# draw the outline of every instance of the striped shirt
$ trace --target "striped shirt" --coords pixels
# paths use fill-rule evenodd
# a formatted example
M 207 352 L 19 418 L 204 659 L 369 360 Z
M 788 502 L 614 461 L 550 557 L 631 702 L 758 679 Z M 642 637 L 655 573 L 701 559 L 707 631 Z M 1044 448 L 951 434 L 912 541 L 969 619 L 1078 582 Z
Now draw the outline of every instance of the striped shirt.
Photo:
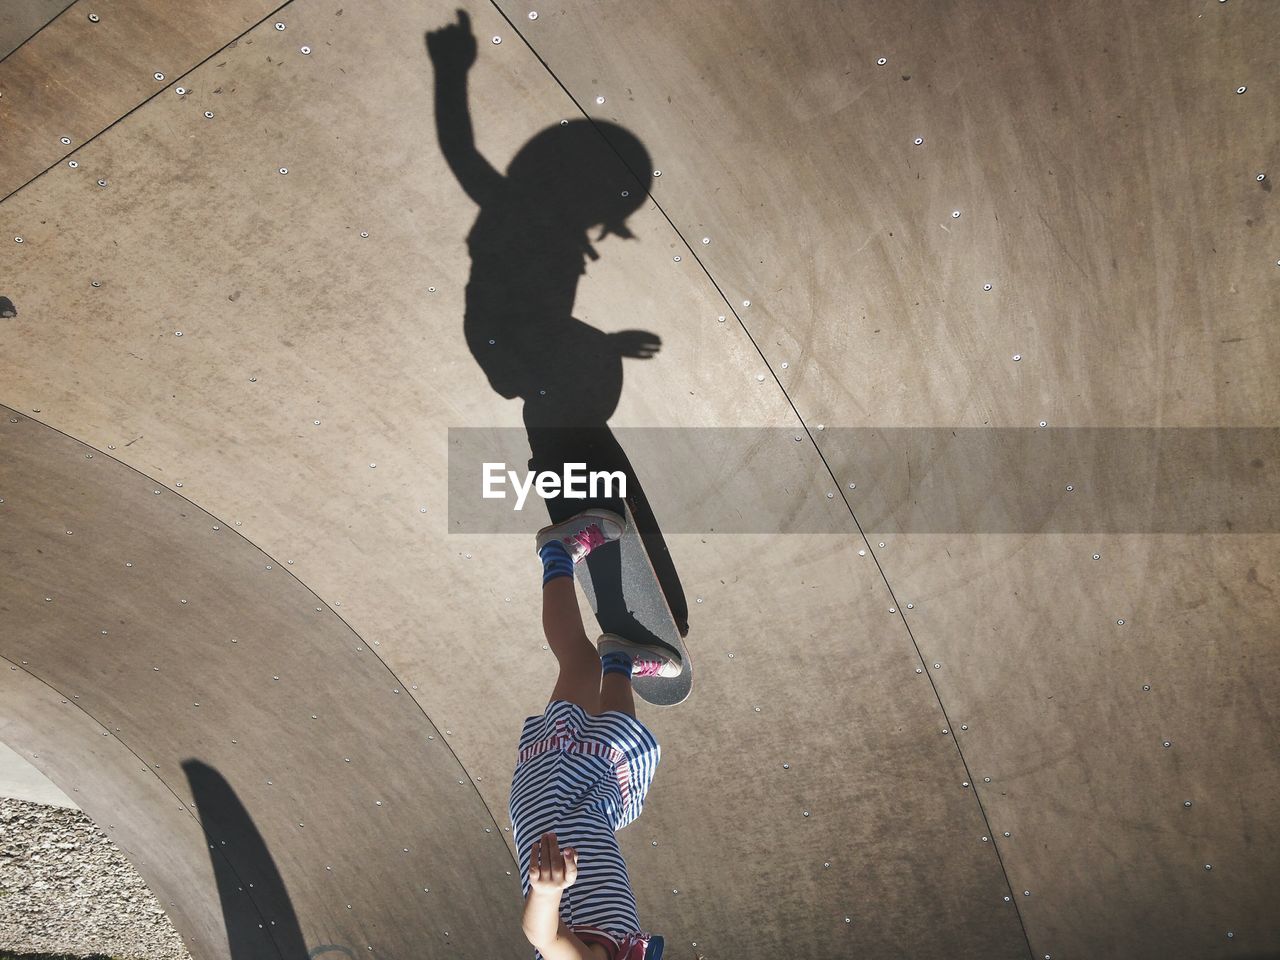
M 529 865 L 532 843 L 547 832 L 555 832 L 560 850 L 570 846 L 578 851 L 578 876 L 574 884 L 563 891 L 559 913 L 564 924 L 603 930 L 621 938 L 640 932 L 636 903 L 615 833 L 638 817 L 660 758 L 660 747 L 650 731 L 636 719 L 616 710 L 593 716 L 571 701 L 555 700 L 541 716 L 527 717 L 522 729 L 510 795 L 510 815 L 519 856 L 523 896 L 530 894 Z

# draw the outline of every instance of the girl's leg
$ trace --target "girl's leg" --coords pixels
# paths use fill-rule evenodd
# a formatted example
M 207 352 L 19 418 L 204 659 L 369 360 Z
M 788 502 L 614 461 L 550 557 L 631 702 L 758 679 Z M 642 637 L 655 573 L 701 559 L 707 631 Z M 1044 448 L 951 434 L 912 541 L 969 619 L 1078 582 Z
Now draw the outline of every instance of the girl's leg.
M 616 672 L 612 672 L 602 677 L 600 698 L 601 704 L 601 711 L 615 710 L 624 712 L 634 718 L 636 717 L 632 684 L 630 676 Z
M 574 578 L 560 575 L 548 581 L 543 588 L 543 620 L 544 634 L 559 664 L 559 676 L 550 698 L 570 701 L 580 706 L 589 714 L 598 714 L 601 710 L 601 685 L 602 667 L 598 652 L 585 633 L 578 604 Z

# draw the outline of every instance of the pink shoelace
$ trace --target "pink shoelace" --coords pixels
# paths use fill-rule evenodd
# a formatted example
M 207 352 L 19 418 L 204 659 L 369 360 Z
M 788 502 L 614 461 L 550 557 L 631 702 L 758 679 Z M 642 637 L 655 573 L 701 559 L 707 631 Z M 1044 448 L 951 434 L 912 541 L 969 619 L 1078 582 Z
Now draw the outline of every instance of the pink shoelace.
M 580 549 L 583 557 L 596 547 L 607 542 L 598 525 L 593 523 L 563 541 L 568 545 L 576 544 Z
M 653 660 L 637 660 L 635 663 L 638 669 L 633 670 L 633 677 L 640 677 L 657 676 L 662 667 L 661 661 Z

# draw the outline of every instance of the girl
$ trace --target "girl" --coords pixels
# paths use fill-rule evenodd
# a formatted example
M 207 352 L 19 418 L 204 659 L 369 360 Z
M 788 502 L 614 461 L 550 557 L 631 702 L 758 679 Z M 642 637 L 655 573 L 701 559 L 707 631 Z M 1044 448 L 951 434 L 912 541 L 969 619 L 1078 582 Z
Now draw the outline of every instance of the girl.
M 623 534 L 625 518 L 604 509 L 592 509 L 538 531 L 536 545 L 543 564 L 543 629 L 559 665 L 559 676 L 544 714 L 525 719 L 510 795 L 510 809 L 526 901 L 522 926 L 538 960 L 660 960 L 665 940 L 640 929 L 635 900 L 615 833 L 638 817 L 660 758 L 660 747 L 650 731 L 635 718 L 632 676 L 678 676 L 683 667 L 678 655 L 667 648 L 633 642 L 605 633 L 594 647 L 585 634 L 574 585 L 573 566 L 595 550 L 606 549 Z

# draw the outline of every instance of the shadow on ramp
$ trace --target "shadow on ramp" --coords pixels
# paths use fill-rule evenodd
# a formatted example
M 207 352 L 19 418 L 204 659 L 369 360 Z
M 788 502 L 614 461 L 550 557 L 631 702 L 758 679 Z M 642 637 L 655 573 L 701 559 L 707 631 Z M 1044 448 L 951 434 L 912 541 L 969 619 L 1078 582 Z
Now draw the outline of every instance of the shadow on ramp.
M 572 316 L 578 282 L 589 260 L 601 259 L 587 233 L 600 226 L 596 244 L 612 234 L 624 239 L 634 238 L 624 221 L 645 202 L 651 161 L 646 147 L 629 131 L 615 123 L 570 120 L 540 131 L 515 154 L 504 177 L 475 148 L 466 94 L 466 76 L 477 54 L 468 16 L 459 10 L 459 22 L 427 35 L 427 46 L 436 71 L 435 101 L 439 146 L 461 187 L 481 209 L 466 241 L 472 258 L 463 330 L 470 350 L 496 392 L 507 399 L 520 398 L 531 453 L 530 470 L 564 472 L 565 463 L 585 464 L 586 472 L 621 471 L 636 525 L 681 636 L 688 633 L 688 606 L 681 582 L 637 472 L 608 425 L 621 397 L 624 359 L 650 360 L 660 351 L 661 338 L 643 329 L 606 333 Z M 621 552 L 610 550 L 591 555 L 587 561 L 598 604 L 597 617 L 601 630 L 669 645 L 639 623 L 624 601 Z M 552 523 L 595 506 L 625 515 L 621 496 L 546 501 Z
M 198 760 L 189 759 L 182 762 L 206 840 L 226 927 L 231 960 L 300 960 L 308 956 L 300 926 L 279 870 L 258 829 L 233 788 L 216 769 Z

